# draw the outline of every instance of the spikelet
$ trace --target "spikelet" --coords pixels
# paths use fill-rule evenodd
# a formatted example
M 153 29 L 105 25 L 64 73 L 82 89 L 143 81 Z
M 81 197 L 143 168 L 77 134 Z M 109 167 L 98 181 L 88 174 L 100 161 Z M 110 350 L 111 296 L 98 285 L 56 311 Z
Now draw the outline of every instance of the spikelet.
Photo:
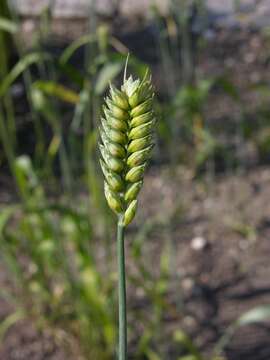
M 103 108 L 103 116 L 101 120 L 100 133 L 101 141 L 99 145 L 102 159 L 100 161 L 105 180 L 105 196 L 110 207 L 118 216 L 122 220 L 122 225 L 127 226 L 133 219 L 136 213 L 137 205 L 137 198 L 143 183 L 143 178 L 147 163 L 150 157 L 153 146 L 153 130 L 155 123 L 155 116 L 153 110 L 153 99 L 154 95 L 150 77 L 147 73 L 143 80 L 133 80 L 132 76 L 125 80 L 120 91 L 111 85 L 109 97 L 105 99 L 105 105 Z

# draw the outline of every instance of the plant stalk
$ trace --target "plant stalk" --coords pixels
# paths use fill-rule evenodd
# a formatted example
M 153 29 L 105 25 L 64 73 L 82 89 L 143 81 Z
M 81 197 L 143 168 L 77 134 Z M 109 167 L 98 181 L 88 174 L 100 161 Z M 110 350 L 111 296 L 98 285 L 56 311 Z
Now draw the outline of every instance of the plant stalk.
M 125 267 L 125 255 L 124 232 L 124 227 L 122 223 L 122 219 L 119 219 L 118 223 L 117 232 L 117 245 L 118 267 L 118 293 L 119 299 L 118 297 L 119 309 L 119 339 L 118 360 L 127 360 L 127 327 L 126 304 L 126 290 Z

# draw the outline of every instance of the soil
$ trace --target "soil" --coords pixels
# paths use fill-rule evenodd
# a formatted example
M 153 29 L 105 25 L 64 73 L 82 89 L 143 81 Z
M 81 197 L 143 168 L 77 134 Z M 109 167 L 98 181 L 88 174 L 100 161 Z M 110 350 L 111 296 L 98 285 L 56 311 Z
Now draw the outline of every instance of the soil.
M 258 168 L 247 173 L 222 176 L 214 182 L 196 182 L 185 179 L 185 173 L 179 173 L 172 181 L 170 173 L 161 178 L 155 174 L 147 178 L 143 199 L 146 204 L 151 204 L 151 210 L 145 204 L 143 219 L 150 217 L 159 209 L 164 209 L 164 216 L 173 217 L 168 233 L 172 244 L 173 267 L 172 272 L 174 286 L 171 287 L 170 299 L 175 305 L 179 302 L 183 301 L 186 314 L 182 320 L 182 325 L 195 340 L 199 347 L 209 352 L 228 326 L 234 322 L 241 314 L 258 305 L 269 304 L 270 299 L 269 266 L 270 207 L 268 199 L 270 194 L 270 170 L 266 168 Z M 237 331 L 226 351 L 227 360 L 265 360 L 270 358 L 269 335 L 269 326 L 250 326 Z M 153 268 L 155 263 L 155 257 L 149 253 L 145 258 L 153 260 Z M 163 233 L 159 239 L 163 244 L 168 240 Z M 171 326 L 179 326 L 172 317 Z M 168 214 L 168 209 L 175 210 Z M 157 241 L 151 237 L 149 241 Z M 171 321 L 167 319 L 167 327 Z

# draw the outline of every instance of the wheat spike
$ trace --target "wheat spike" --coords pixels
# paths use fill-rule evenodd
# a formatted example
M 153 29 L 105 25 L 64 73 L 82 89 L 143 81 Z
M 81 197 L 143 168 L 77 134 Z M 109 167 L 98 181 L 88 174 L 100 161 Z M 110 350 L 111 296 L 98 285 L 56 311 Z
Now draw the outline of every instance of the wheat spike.
M 111 85 L 109 95 L 105 100 L 105 104 L 103 108 L 103 116 L 101 120 L 100 133 L 101 140 L 99 145 L 101 154 L 101 168 L 105 178 L 104 187 L 106 199 L 110 207 L 118 216 L 122 221 L 123 226 L 127 226 L 133 219 L 136 213 L 137 205 L 137 198 L 143 183 L 143 178 L 146 166 L 150 157 L 153 146 L 153 131 L 155 123 L 155 117 L 153 109 L 153 100 L 154 94 L 151 82 L 151 78 L 147 73 L 142 80 L 136 79 L 134 81 L 131 75 L 127 80 L 125 74 L 123 84 L 120 90 Z

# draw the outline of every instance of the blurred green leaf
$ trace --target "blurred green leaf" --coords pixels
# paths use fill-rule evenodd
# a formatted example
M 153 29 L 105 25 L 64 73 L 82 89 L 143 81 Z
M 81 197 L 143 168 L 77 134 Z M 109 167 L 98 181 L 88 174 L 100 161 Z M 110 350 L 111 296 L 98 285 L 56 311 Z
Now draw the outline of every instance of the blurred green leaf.
M 234 334 L 237 330 L 240 327 L 252 324 L 264 322 L 270 320 L 270 305 L 263 305 L 254 308 L 248 311 L 242 315 L 230 326 L 228 328 L 225 333 L 220 339 L 216 345 L 214 349 L 214 353 L 217 357 L 220 354 L 225 347 L 231 340 Z
M 0 209 L 0 237 L 2 233 L 3 233 L 4 229 L 12 215 L 14 214 L 15 210 L 17 210 L 17 206 L 13 205 L 14 206 L 5 206 L 5 208 L 4 209 Z
M 29 54 L 24 57 L 22 57 L 7 75 L 3 80 L 1 84 L 0 85 L 0 97 L 3 97 L 10 87 L 15 80 L 30 66 L 35 63 L 50 59 L 51 58 L 49 54 L 48 53 L 36 52 L 38 53 L 33 53 Z
M 180 330 L 176 330 L 174 333 L 174 338 L 175 342 L 180 343 L 184 349 L 188 351 L 191 354 L 187 355 L 189 357 L 183 357 L 178 360 L 185 360 L 203 360 L 203 358 L 196 346 L 193 342 L 192 340 L 184 331 Z
M 174 106 L 181 109 L 185 112 L 188 117 L 190 117 L 196 113 L 201 113 L 203 107 L 209 95 L 210 90 L 214 83 L 213 79 L 205 79 L 200 81 L 195 85 L 187 85 L 182 87 L 176 94 L 174 100 Z
M 73 104 L 77 104 L 79 100 L 79 95 L 74 91 L 62 85 L 52 81 L 36 81 L 33 86 L 40 90 L 45 94 L 54 97 L 56 97 L 65 102 L 67 102 Z
M 257 91 L 261 96 L 268 97 L 270 96 L 270 89 L 269 84 L 261 83 L 253 85 L 249 88 L 252 89 L 250 90 Z
M 264 322 L 270 320 L 270 305 L 265 305 L 263 306 L 259 306 L 254 308 L 242 315 L 237 321 L 235 325 L 235 328 L 255 323 Z
M 237 101 L 240 99 L 238 90 L 234 83 L 232 82 L 224 76 L 220 77 L 215 80 L 215 85 L 219 86 L 223 91 L 233 99 Z
M 147 355 L 148 360 L 162 360 L 162 358 L 155 352 L 151 349 L 149 349 L 145 351 L 146 357 Z
M 218 143 L 215 138 L 210 132 L 211 131 L 205 128 L 194 128 L 194 133 L 197 138 L 198 142 L 197 146 L 197 150 L 195 158 L 196 162 L 196 166 L 201 166 L 212 156 L 214 156 L 215 151 L 218 147 Z
M 14 34 L 18 31 L 18 27 L 17 24 L 10 20 L 6 18 L 2 17 L 0 17 L 0 30 L 8 32 Z
M 48 155 L 50 158 L 54 158 L 58 152 L 59 149 L 61 144 L 61 137 L 58 135 L 54 135 L 48 147 Z
M 76 50 L 82 46 L 95 41 L 96 40 L 96 36 L 92 34 L 86 34 L 77 39 L 73 42 L 65 49 L 60 58 L 59 61 L 62 64 L 66 64 L 72 56 Z
M 57 69 L 59 70 L 67 76 L 72 82 L 76 84 L 81 88 L 83 87 L 84 81 L 84 77 L 78 69 L 77 69 L 72 65 L 68 63 L 63 63 L 57 62 L 56 65 Z
M 44 116 L 44 117 L 50 124 L 53 128 L 54 130 L 57 134 L 58 137 L 59 135 L 58 131 L 60 123 L 58 121 L 59 119 L 58 114 L 55 108 L 53 103 L 50 100 L 48 96 L 46 96 L 44 92 L 37 88 L 37 87 L 33 86 L 31 89 L 31 96 L 32 102 L 34 109 Z
M 0 341 L 2 340 L 9 328 L 20 320 L 21 320 L 25 317 L 25 313 L 20 309 L 7 316 L 0 324 Z
M 198 360 L 198 357 L 197 357 L 193 355 L 184 355 L 186 356 L 182 356 L 177 359 L 179 360 Z
M 79 100 L 76 105 L 73 118 L 72 121 L 71 126 L 74 131 L 78 130 L 80 126 L 83 119 L 83 115 L 88 105 L 90 98 L 90 94 L 88 90 L 89 89 L 83 88 L 79 95 Z
M 123 67 L 123 63 L 121 62 L 110 62 L 106 64 L 105 64 L 98 74 L 98 76 L 95 87 L 95 93 L 99 95 L 103 94 L 109 85 L 110 82 L 119 74 Z

